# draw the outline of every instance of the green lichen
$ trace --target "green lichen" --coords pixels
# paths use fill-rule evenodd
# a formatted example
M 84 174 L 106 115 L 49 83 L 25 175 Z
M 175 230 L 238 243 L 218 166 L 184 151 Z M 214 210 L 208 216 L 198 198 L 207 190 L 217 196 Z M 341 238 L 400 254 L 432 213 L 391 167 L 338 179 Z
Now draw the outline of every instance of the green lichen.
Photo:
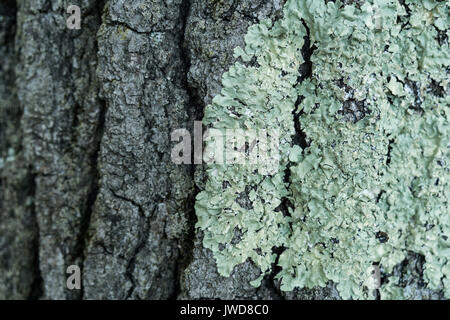
M 229 276 L 235 266 L 249 259 L 261 268 L 261 276 L 252 283 L 257 286 L 277 260 L 274 248 L 284 248 L 279 258 L 281 289 L 289 291 L 295 288 L 325 286 L 330 280 L 335 282 L 342 298 L 373 298 L 372 265 L 378 264 L 387 276 L 411 251 L 423 255 L 425 260 L 423 277 L 429 289 L 443 290 L 445 296 L 450 299 L 450 171 L 449 78 L 448 15 L 449 1 L 414 1 L 378 0 L 366 1 L 360 6 L 344 5 L 339 1 L 326 3 L 322 0 L 288 0 L 285 6 L 283 19 L 275 22 L 266 20 L 249 28 L 244 49 L 238 47 L 234 53 L 240 60 L 223 77 L 223 90 L 205 110 L 204 125 L 218 129 L 237 128 L 249 131 L 278 129 L 280 160 L 277 172 L 260 173 L 261 164 L 210 164 L 207 170 L 208 180 L 196 203 L 198 227 L 204 231 L 204 246 L 212 250 L 221 276 Z M 379 288 L 382 299 L 409 297 L 393 276 Z M 307 35 L 314 50 L 311 58 L 313 74 L 306 78 L 300 71 L 305 64 L 302 53 Z M 296 146 L 295 120 L 297 119 L 309 145 Z

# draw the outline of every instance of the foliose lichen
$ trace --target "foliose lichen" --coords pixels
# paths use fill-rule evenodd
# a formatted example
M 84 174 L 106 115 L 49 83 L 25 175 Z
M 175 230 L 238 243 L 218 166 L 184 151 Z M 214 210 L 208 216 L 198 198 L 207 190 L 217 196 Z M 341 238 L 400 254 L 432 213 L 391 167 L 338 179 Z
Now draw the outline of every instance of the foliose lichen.
M 449 1 L 425 0 L 371 0 L 353 5 L 321 0 L 287 0 L 283 18 L 274 22 L 265 20 L 249 28 L 245 48 L 237 48 L 234 53 L 239 60 L 223 77 L 223 90 L 205 110 L 204 125 L 221 130 L 233 128 L 250 132 L 277 129 L 279 136 L 279 166 L 275 172 L 260 170 L 262 164 L 244 163 L 208 164 L 208 181 L 196 201 L 197 225 L 204 233 L 204 246 L 212 250 L 220 275 L 229 276 L 235 266 L 250 258 L 261 270 L 261 276 L 251 283 L 257 287 L 263 276 L 271 272 L 275 262 L 281 268 L 276 277 L 281 280 L 281 290 L 325 286 L 330 281 L 335 282 L 342 298 L 373 299 L 373 265 L 377 265 L 388 275 L 411 251 L 425 258 L 423 278 L 428 288 L 440 290 L 450 299 L 450 142 L 448 13 Z M 409 298 L 395 277 L 389 277 L 379 288 L 382 299 Z M 305 45 L 311 52 L 310 61 L 304 60 Z M 304 65 L 312 63 L 312 73 L 305 75 Z M 306 136 L 306 144 L 298 145 L 298 134 Z M 257 137 L 249 136 L 247 142 L 261 144 Z M 241 137 L 235 143 L 245 146 L 245 139 Z M 283 252 L 277 256 L 275 248 Z

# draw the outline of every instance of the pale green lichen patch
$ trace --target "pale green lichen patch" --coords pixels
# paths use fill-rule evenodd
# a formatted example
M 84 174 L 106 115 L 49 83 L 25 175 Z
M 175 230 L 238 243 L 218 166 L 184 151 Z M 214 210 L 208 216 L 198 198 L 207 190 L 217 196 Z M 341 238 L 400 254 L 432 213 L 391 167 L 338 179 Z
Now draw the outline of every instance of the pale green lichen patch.
M 450 171 L 449 78 L 448 15 L 449 1 L 414 1 L 379 0 L 367 1 L 357 7 L 336 2 L 292 0 L 286 2 L 283 18 L 276 22 L 264 21 L 249 28 L 244 49 L 236 48 L 236 55 L 246 62 L 256 59 L 257 67 L 237 63 L 223 76 L 223 90 L 205 110 L 204 124 L 221 129 L 227 128 L 279 130 L 280 160 L 277 172 L 262 174 L 254 164 L 213 164 L 208 167 L 208 180 L 204 191 L 198 195 L 196 206 L 199 227 L 205 232 L 204 245 L 213 251 L 220 275 L 229 276 L 235 266 L 249 258 L 262 269 L 261 277 L 254 281 L 255 286 L 270 271 L 276 259 L 274 248 L 285 248 L 278 260 L 282 290 L 326 285 L 330 280 L 335 282 L 342 298 L 373 298 L 373 265 L 378 264 L 386 275 L 412 251 L 425 257 L 423 277 L 428 288 L 441 290 L 450 299 Z M 410 298 L 409 293 L 391 276 L 380 288 L 381 298 Z M 311 59 L 312 75 L 305 80 L 298 69 L 303 64 L 302 49 L 308 34 L 314 49 Z M 304 149 L 294 143 L 296 117 L 309 143 Z M 248 198 L 244 206 L 241 200 L 243 194 Z

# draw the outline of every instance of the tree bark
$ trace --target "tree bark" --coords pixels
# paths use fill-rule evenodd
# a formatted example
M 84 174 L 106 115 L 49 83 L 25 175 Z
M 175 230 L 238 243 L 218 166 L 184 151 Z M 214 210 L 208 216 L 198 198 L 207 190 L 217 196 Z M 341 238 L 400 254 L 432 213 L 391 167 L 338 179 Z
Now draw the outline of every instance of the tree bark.
M 0 299 L 197 299 L 201 298 L 244 299 L 318 298 L 337 299 L 339 295 L 332 284 L 323 289 L 298 291 L 288 294 L 281 293 L 272 275 L 265 278 L 260 288 L 253 288 L 247 283 L 258 275 L 258 269 L 249 261 L 236 268 L 230 278 L 219 277 L 212 254 L 202 246 L 202 234 L 195 230 L 194 200 L 204 181 L 202 166 L 172 164 L 171 157 L 171 131 L 185 127 L 192 133 L 194 121 L 201 121 L 204 108 L 221 89 L 221 76 L 234 62 L 233 49 L 243 44 L 247 28 L 265 18 L 280 19 L 284 0 L 240 0 L 224 1 L 202 0 L 105 0 L 40 0 L 36 1 L 8 0 L 0 2 L 0 157 L 6 159 L 0 170 Z M 82 273 L 82 290 L 70 290 L 66 287 L 67 269 L 71 265 L 80 266 Z M 82 13 L 81 30 L 71 30 L 66 26 L 67 8 L 71 4 L 80 6 Z

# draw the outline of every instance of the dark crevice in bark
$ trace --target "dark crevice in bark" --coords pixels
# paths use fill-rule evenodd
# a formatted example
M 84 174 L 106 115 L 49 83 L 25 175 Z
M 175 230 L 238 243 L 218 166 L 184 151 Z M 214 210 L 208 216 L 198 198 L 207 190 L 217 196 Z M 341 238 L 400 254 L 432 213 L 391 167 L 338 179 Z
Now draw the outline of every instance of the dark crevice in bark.
M 361 101 L 352 98 L 343 102 L 343 104 L 340 110 L 338 110 L 338 114 L 342 116 L 345 120 L 349 122 L 356 123 L 364 118 L 371 113 L 371 110 L 369 109 L 365 100 Z
M 91 158 L 92 179 L 88 198 L 86 202 L 81 228 L 76 251 L 76 257 L 81 257 L 81 270 L 82 272 L 85 258 L 85 252 L 88 241 L 88 231 L 90 224 L 93 211 L 100 187 L 100 174 L 98 168 L 98 161 L 104 129 L 105 121 L 106 105 L 104 101 L 100 100 L 101 109 L 100 110 L 99 121 L 96 134 L 97 140 L 97 145 L 96 150 Z M 81 290 L 80 299 L 83 299 L 84 292 L 82 285 Z
M 132 285 L 131 286 L 127 293 L 126 300 L 132 298 L 133 293 L 136 287 L 136 286 L 133 274 L 135 270 L 136 258 L 141 250 L 144 248 L 147 240 L 147 236 L 149 235 L 150 231 L 150 223 L 148 220 L 144 220 L 145 227 L 140 239 L 132 255 L 132 258 L 130 259 L 126 268 L 126 274 Z M 139 205 L 138 207 L 141 217 L 144 213 L 143 209 Z M 139 299 L 139 296 L 135 296 L 134 299 Z
M 191 6 L 191 0 L 184 0 L 181 5 L 180 10 L 180 18 L 182 26 L 179 38 L 179 46 L 180 54 L 184 69 L 183 86 L 188 96 L 187 106 L 186 106 L 189 119 L 193 121 L 200 120 L 203 118 L 203 108 L 197 107 L 202 105 L 200 102 L 201 100 L 196 92 L 196 90 L 189 85 L 188 74 L 191 64 L 188 49 L 186 45 L 186 31 L 187 21 L 189 17 Z M 188 215 L 189 229 L 184 239 L 179 239 L 181 246 L 180 255 L 175 265 L 174 276 L 175 281 L 174 286 L 174 290 L 168 299 L 171 300 L 176 300 L 182 292 L 182 288 L 181 283 L 185 269 L 191 262 L 193 258 L 196 217 L 194 207 L 196 195 L 201 191 L 195 186 L 195 190 L 192 199 L 188 199 L 186 203 Z M 193 181 L 194 180 L 196 165 L 191 165 L 190 175 Z M 194 159 L 194 148 L 192 148 L 191 159 Z
M 145 225 L 144 229 L 140 235 L 138 242 L 127 264 L 125 273 L 127 278 L 131 282 L 131 286 L 128 291 L 125 298 L 127 300 L 131 298 L 135 299 L 139 299 L 139 296 L 132 297 L 133 293 L 136 288 L 135 280 L 133 274 L 135 270 L 136 258 L 141 250 L 145 247 L 148 235 L 150 234 L 150 230 L 151 224 L 147 217 L 145 216 L 145 212 L 142 206 L 132 199 L 122 196 L 118 194 L 111 189 L 109 191 L 114 197 L 123 201 L 128 202 L 138 209 L 139 215 L 143 221 L 144 225 Z M 155 213 L 152 213 L 151 216 L 155 216 Z
M 302 19 L 303 26 L 305 27 L 307 34 L 304 38 L 304 44 L 301 50 L 302 55 L 304 62 L 299 68 L 299 76 L 297 82 L 300 83 L 304 81 L 306 79 L 312 77 L 312 64 L 311 57 L 317 47 L 315 45 L 311 45 L 310 32 L 310 30 L 306 22 Z
M 188 104 L 189 112 L 189 116 L 193 119 L 201 121 L 203 117 L 205 105 L 201 97 L 196 88 L 191 86 L 188 80 L 188 73 L 190 69 L 191 65 L 191 61 L 186 42 L 186 31 L 187 21 L 189 17 L 190 13 L 191 4 L 191 0 L 184 0 L 182 8 L 182 13 L 183 25 L 181 33 L 180 42 L 179 46 L 181 50 L 181 57 L 183 64 L 185 68 L 184 73 L 184 79 L 183 81 L 186 92 L 189 98 Z M 196 166 L 193 166 L 192 172 Z
M 422 254 L 409 251 L 408 254 L 408 259 L 404 259 L 398 267 L 401 268 L 400 275 L 400 279 L 399 281 L 400 285 L 405 287 L 410 284 L 411 280 L 407 277 L 408 271 L 408 267 L 419 276 L 416 279 L 418 288 L 425 288 L 426 286 L 423 276 L 424 265 L 426 261 L 425 256 Z
M 235 0 L 232 0 L 232 3 L 229 10 L 223 14 L 222 15 L 222 19 L 226 21 L 231 21 L 231 19 L 238 6 L 239 2 Z
M 23 108 L 18 101 L 16 79 L 17 51 L 19 47 L 16 43 L 17 19 L 18 8 L 15 0 L 7 0 L 0 3 L 0 98 L 2 99 L 0 107 L 0 157 L 4 157 L 6 152 L 11 148 L 15 151 L 15 161 L 0 169 L 0 224 L 5 222 L 7 227 L 10 219 L 14 219 L 24 227 L 26 233 L 30 233 L 30 237 L 18 234 L 13 235 L 14 229 L 7 230 L 7 234 L 0 233 L 0 238 L 4 237 L 8 238 L 10 234 L 20 239 L 23 237 L 22 247 L 16 247 L 6 248 L 6 253 L 0 252 L 1 258 L 7 260 L 0 263 L 1 267 L 0 281 L 12 282 L 7 284 L 14 288 L 11 292 L 0 292 L 0 296 L 9 299 L 20 299 L 37 300 L 43 295 L 43 282 L 39 265 L 39 230 L 34 202 L 36 189 L 35 176 L 24 157 L 23 142 L 23 131 L 21 127 L 21 119 L 23 115 Z M 15 272 L 20 275 L 18 284 L 13 277 L 9 278 L 2 266 L 4 262 L 8 265 L 19 268 L 15 270 L 5 270 Z M 20 256 L 16 251 L 13 255 L 10 250 L 20 249 Z M 10 194 L 7 200 L 4 198 L 5 192 Z M 26 277 L 28 283 L 23 283 Z M 10 206 L 17 206 L 17 213 L 15 208 Z M 21 262 L 17 261 L 18 256 Z
M 11 140 L 8 136 L 8 128 L 13 122 L 18 128 L 20 125 L 20 119 L 22 115 L 22 111 L 21 108 L 11 105 L 8 100 L 14 95 L 13 99 L 17 101 L 17 96 L 15 88 L 9 92 L 9 84 L 13 88 L 16 78 L 14 70 L 10 65 L 15 64 L 16 63 L 15 48 L 15 42 L 17 18 L 16 19 L 17 12 L 16 1 L 9 0 L 4 3 L 0 4 L 0 36 L 4 36 L 2 40 L 0 37 L 0 80 L 6 87 L 6 92 L 2 90 L 0 94 L 3 99 L 7 99 L 6 103 L 2 101 L 3 104 L 0 108 L 0 156 L 12 146 Z
M 143 31 L 139 31 L 136 29 L 132 27 L 128 24 L 126 22 L 114 20 L 115 21 L 109 21 L 109 25 L 120 26 L 124 28 L 125 29 L 131 30 L 133 32 L 137 34 L 147 35 L 151 32 Z
M 276 254 L 276 259 L 274 263 L 272 264 L 270 273 L 267 277 L 268 279 L 267 284 L 267 288 L 271 291 L 274 296 L 281 300 L 285 300 L 285 298 L 282 293 L 280 289 L 280 280 L 275 279 L 276 275 L 283 269 L 277 264 L 279 263 L 279 259 L 281 255 L 287 248 L 283 246 L 281 247 L 277 247 L 272 249 L 272 253 Z
M 381 190 L 377 196 L 376 201 L 376 203 L 380 203 L 378 202 L 380 201 L 382 196 L 385 192 L 385 190 Z
M 173 293 L 168 297 L 168 300 L 177 300 L 178 297 L 181 293 L 181 284 L 182 272 L 184 272 L 186 266 L 181 262 L 177 261 L 176 265 L 175 263 L 174 278 L 175 280 L 174 289 Z
M 143 207 L 138 203 L 134 200 L 130 198 L 125 197 L 118 194 L 110 188 L 108 189 L 115 198 L 122 200 L 122 201 L 131 203 L 134 206 L 138 208 L 139 214 L 141 218 L 145 218 L 145 213 Z
M 304 44 L 301 50 L 304 62 L 299 68 L 299 75 L 297 79 L 297 86 L 306 79 L 312 77 L 312 64 L 311 57 L 316 47 L 311 44 L 310 35 L 310 31 L 305 21 L 302 20 L 304 26 L 308 34 L 304 38 Z M 292 145 L 298 145 L 304 150 L 310 146 L 310 144 L 307 140 L 306 133 L 301 128 L 300 118 L 304 112 L 299 108 L 304 98 L 303 96 L 298 96 L 293 109 L 292 114 L 294 123 L 295 133 L 292 139 Z M 289 212 L 289 208 L 294 208 L 294 205 L 287 199 L 283 197 L 280 208 L 284 215 L 290 216 Z M 284 181 L 290 188 L 291 165 L 289 162 L 285 170 Z
M 40 235 L 39 228 L 37 220 L 35 207 L 34 200 L 31 209 L 32 225 L 35 231 L 35 240 L 33 243 L 33 250 L 34 254 L 33 259 L 33 280 L 29 297 L 27 298 L 30 300 L 38 300 L 43 294 L 43 280 L 40 269 L 39 247 L 40 241 Z M 36 188 L 36 175 L 30 175 L 28 183 L 29 189 L 27 192 L 33 199 L 35 198 Z M 29 168 L 29 169 L 31 173 L 31 168 Z
M 442 30 L 438 29 L 434 24 L 433 26 L 437 33 L 437 40 L 440 46 L 443 47 L 448 41 L 448 36 L 446 30 Z
M 446 94 L 446 93 L 446 89 L 441 86 L 440 85 L 436 80 L 432 79 L 431 78 L 431 83 L 429 87 L 429 91 L 435 96 L 440 98 L 444 98 Z M 449 91 L 447 90 L 447 93 Z M 448 86 L 447 87 L 448 90 Z
M 411 10 L 407 4 L 406 4 L 405 0 L 399 0 L 400 4 L 405 8 L 406 14 L 406 21 L 402 24 L 401 29 L 403 30 L 409 23 L 409 22 L 411 15 Z M 399 23 L 401 19 L 399 15 L 397 18 L 397 23 Z
M 81 106 L 77 103 L 75 103 L 74 108 L 73 106 L 71 129 L 71 144 L 75 144 L 77 139 L 77 130 L 79 126 L 80 122 L 79 119 Z M 68 146 L 69 151 L 70 150 L 70 146 Z M 72 73 L 72 70 L 69 72 Z
M 310 35 L 310 31 L 305 21 L 302 20 L 304 26 L 308 34 L 304 38 L 304 44 L 301 50 L 304 62 L 299 68 L 299 74 L 296 86 L 302 83 L 306 79 L 312 77 L 312 64 L 311 57 L 313 53 L 316 48 L 314 45 L 311 45 Z M 306 134 L 301 128 L 300 118 L 304 112 L 301 109 L 299 112 L 300 105 L 304 98 L 303 96 L 298 96 L 293 109 L 292 114 L 294 123 L 295 133 L 292 139 L 292 145 L 298 145 L 304 150 L 310 146 L 310 144 L 307 140 Z M 290 171 L 291 163 L 289 163 L 285 171 L 285 175 L 284 182 L 290 185 L 290 177 L 291 173 Z M 294 207 L 288 200 L 284 199 L 282 205 L 284 207 L 284 211 L 288 213 L 288 207 Z
M 95 134 L 95 138 L 96 148 L 90 159 L 90 164 L 92 172 L 91 175 L 91 183 L 89 192 L 83 212 L 83 217 L 75 250 L 75 259 L 79 258 L 81 259 L 80 264 L 81 274 L 83 274 L 83 270 L 88 239 L 88 232 L 95 203 L 99 193 L 100 187 L 100 175 L 98 167 L 98 162 L 104 131 L 107 106 L 105 101 L 101 99 L 98 100 L 99 106 L 99 113 L 97 126 Z M 99 1 L 95 9 L 100 21 L 105 3 L 105 1 Z M 84 287 L 82 284 L 79 298 L 83 300 L 84 294 Z M 98 44 L 96 38 L 95 47 L 98 53 Z M 76 112 L 74 118 L 78 118 Z M 97 27 L 99 28 L 101 24 Z
M 316 47 L 311 44 L 310 35 L 310 31 L 305 21 L 302 20 L 304 26 L 308 34 L 304 38 L 304 44 L 301 51 L 304 63 L 300 65 L 298 72 L 297 85 L 301 84 L 304 80 L 312 77 L 312 64 L 311 57 Z M 294 123 L 295 133 L 292 139 L 292 146 L 297 145 L 301 147 L 304 150 L 310 146 L 305 132 L 301 128 L 300 118 L 304 112 L 299 108 L 304 98 L 303 96 L 298 96 L 293 109 L 292 114 Z M 273 248 L 273 252 L 277 255 L 276 260 L 272 267 L 272 271 L 269 276 L 272 284 L 270 287 L 277 295 L 284 298 L 280 290 L 276 284 L 275 278 L 276 274 L 282 269 L 278 265 L 278 261 L 281 255 L 286 248 L 281 247 L 279 248 Z M 280 206 L 274 210 L 277 211 L 281 211 L 284 216 L 291 216 L 289 209 L 293 210 L 295 207 L 288 198 L 282 198 Z M 284 172 L 284 181 L 288 189 L 290 188 L 291 181 L 291 169 L 292 163 L 288 163 Z M 292 228 L 292 224 L 290 224 L 291 230 Z
M 389 279 L 394 276 L 399 278 L 398 287 L 404 289 L 409 287 L 408 291 L 412 296 L 408 299 L 415 300 L 423 299 L 430 300 L 442 300 L 446 298 L 443 295 L 442 291 L 436 291 L 431 297 L 427 293 L 428 289 L 424 279 L 424 265 L 426 261 L 425 256 L 419 253 L 408 251 L 403 261 L 396 265 L 390 273 L 385 272 L 382 265 L 380 265 L 381 269 L 381 286 L 388 284 L 391 280 Z
M 388 167 L 391 162 L 391 153 L 393 146 L 394 140 L 392 139 L 390 139 L 389 142 L 387 156 L 386 160 L 386 164 Z
M 16 1 L 12 0 L 6 0 L 0 7 L 0 15 L 11 19 L 9 27 L 11 29 L 4 33 L 5 38 L 4 39 L 4 43 L 12 45 L 6 46 L 2 49 L 5 49 L 6 53 L 13 53 L 15 48 L 14 47 L 16 31 L 16 22 L 17 8 Z M 2 66 L 0 63 L 0 71 L 4 71 Z M 8 51 L 11 50 L 11 52 Z
M 310 34 L 310 30 L 305 21 L 302 18 L 302 22 L 306 30 L 307 34 L 304 38 L 304 44 L 301 50 L 304 62 L 299 68 L 299 75 L 297 79 L 297 85 L 303 82 L 304 80 L 312 77 L 312 64 L 311 57 L 317 47 L 315 45 L 311 45 Z M 304 112 L 301 109 L 299 112 L 299 108 L 304 98 L 303 96 L 298 96 L 295 105 L 295 107 L 292 113 L 294 122 L 295 134 L 293 138 L 294 145 L 298 145 L 304 150 L 310 145 L 307 139 L 306 133 L 301 129 L 300 118 Z
M 411 89 L 414 96 L 414 100 L 411 106 L 409 106 L 409 109 L 413 110 L 423 116 L 424 110 L 421 106 L 422 104 L 421 92 L 420 87 L 420 83 L 405 79 L 405 81 L 400 81 L 404 86 L 406 85 Z
M 303 98 L 304 97 L 299 97 L 299 99 L 296 104 L 295 108 L 292 113 L 294 122 L 295 134 L 293 137 L 293 145 L 299 145 L 303 150 L 309 147 L 310 145 L 311 144 L 307 141 L 307 137 L 306 134 L 301 128 L 300 118 L 304 113 L 302 109 L 299 113 L 297 110 Z

